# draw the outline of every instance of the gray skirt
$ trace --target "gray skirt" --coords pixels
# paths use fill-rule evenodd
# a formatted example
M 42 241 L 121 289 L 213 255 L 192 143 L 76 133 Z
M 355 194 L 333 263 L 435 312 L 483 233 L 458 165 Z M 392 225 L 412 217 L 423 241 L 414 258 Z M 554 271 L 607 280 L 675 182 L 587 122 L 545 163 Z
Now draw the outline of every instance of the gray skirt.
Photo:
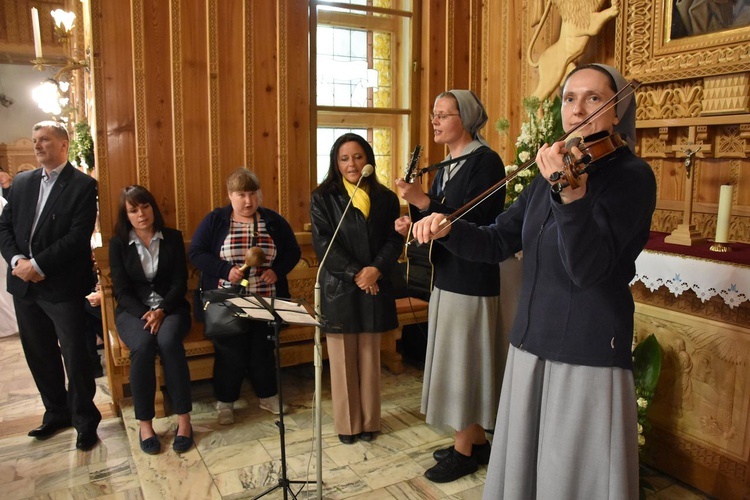
M 543 360 L 527 352 L 510 346 L 497 422 L 483 496 L 484 500 L 515 499 L 638 499 L 638 459 L 636 398 L 632 372 L 623 368 L 581 366 Z
M 469 296 L 445 291 L 435 288 L 431 294 L 429 307 L 428 334 L 421 408 L 428 424 L 440 426 L 446 425 L 460 431 L 472 424 L 478 424 L 488 430 L 494 427 L 501 386 L 504 357 L 504 345 L 501 336 L 500 296 L 489 297 Z

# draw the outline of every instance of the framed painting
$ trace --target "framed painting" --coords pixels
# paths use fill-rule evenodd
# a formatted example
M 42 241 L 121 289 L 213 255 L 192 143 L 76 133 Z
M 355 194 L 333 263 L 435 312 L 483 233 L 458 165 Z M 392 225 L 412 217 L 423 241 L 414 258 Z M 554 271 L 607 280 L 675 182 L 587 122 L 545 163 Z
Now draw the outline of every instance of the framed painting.
M 738 73 L 750 70 L 750 3 L 746 0 L 623 0 L 621 13 L 617 22 L 616 53 L 618 66 L 624 70 L 626 78 L 634 78 L 644 83 L 651 83 Z

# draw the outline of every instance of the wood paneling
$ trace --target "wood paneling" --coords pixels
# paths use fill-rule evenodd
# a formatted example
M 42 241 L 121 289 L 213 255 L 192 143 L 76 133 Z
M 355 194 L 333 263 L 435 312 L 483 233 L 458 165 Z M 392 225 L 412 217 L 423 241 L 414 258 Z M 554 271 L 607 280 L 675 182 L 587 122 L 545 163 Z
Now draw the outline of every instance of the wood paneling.
M 227 203 L 224 181 L 229 172 L 243 164 L 257 171 L 264 193 L 264 206 L 280 211 L 297 230 L 308 220 L 309 178 L 309 111 L 307 31 L 307 1 L 299 0 L 280 2 L 255 2 L 248 0 L 132 0 L 128 3 L 92 0 L 92 38 L 97 147 L 104 239 L 109 238 L 119 191 L 127 184 L 142 183 L 153 192 L 169 224 L 182 230 L 188 239 L 204 216 L 215 207 Z

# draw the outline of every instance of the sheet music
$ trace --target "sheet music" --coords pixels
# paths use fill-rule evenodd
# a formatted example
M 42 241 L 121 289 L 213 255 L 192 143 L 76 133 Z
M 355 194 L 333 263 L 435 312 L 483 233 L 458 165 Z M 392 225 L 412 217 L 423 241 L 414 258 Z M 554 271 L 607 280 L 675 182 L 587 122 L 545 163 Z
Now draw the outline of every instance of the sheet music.
M 271 304 L 273 308 L 283 321 L 289 324 L 296 324 L 316 326 L 320 326 L 320 324 L 307 310 L 302 304 L 289 300 L 274 298 L 263 298 L 267 303 Z M 273 314 L 253 296 L 246 296 L 229 299 L 226 301 L 241 309 L 246 314 L 253 319 L 270 321 L 274 319 Z

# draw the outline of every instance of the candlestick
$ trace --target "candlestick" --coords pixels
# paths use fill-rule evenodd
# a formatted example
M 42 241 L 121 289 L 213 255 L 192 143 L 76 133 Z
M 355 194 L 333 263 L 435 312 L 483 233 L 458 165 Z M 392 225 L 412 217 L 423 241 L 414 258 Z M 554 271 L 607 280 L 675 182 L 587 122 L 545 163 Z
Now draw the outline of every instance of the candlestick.
M 42 59 L 42 47 L 40 27 L 38 9 L 34 7 L 31 8 L 32 16 L 32 22 L 34 39 L 35 53 L 36 59 Z
M 720 194 L 717 217 L 717 227 L 716 231 L 715 244 L 711 246 L 711 250 L 719 252 L 725 252 L 729 250 L 727 245 L 729 238 L 729 232 L 733 185 L 722 185 L 720 189 Z

